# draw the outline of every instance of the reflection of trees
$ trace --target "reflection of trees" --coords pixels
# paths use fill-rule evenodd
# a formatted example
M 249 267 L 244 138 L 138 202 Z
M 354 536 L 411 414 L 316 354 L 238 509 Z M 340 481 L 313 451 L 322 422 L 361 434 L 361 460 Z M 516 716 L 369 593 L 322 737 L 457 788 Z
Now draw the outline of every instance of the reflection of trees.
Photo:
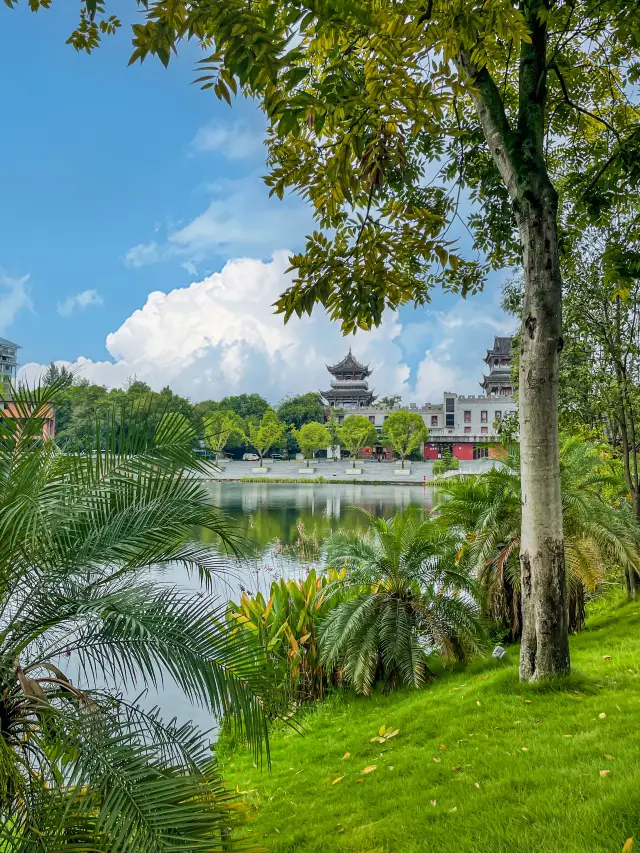
M 239 533 L 255 545 L 258 558 L 271 558 L 274 554 L 303 564 L 318 561 L 321 557 L 322 544 L 327 536 L 339 529 L 364 533 L 367 524 L 360 510 L 365 509 L 374 516 L 389 518 L 399 509 L 411 504 L 419 505 L 428 511 L 433 503 L 432 492 L 421 487 L 339 486 L 324 485 L 316 486 L 296 484 L 286 485 L 222 483 L 212 484 L 212 499 L 233 521 Z

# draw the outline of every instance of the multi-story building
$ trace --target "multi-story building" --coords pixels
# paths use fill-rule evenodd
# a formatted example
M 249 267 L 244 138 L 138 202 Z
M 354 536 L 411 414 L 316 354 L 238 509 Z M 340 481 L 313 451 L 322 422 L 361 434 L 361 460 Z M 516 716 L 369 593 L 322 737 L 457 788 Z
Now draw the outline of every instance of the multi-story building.
M 0 337 L 0 374 L 5 374 L 12 382 L 16 381 L 18 368 L 17 351 L 20 346 L 4 338 Z
M 483 360 L 489 366 L 489 376 L 483 376 L 483 380 L 480 384 L 487 396 L 511 397 L 513 393 L 513 387 L 511 377 L 511 365 L 512 361 L 511 350 L 511 337 L 495 336 L 493 349 L 487 350 L 487 354 Z
M 486 360 L 490 367 L 490 380 L 486 396 L 471 396 L 459 395 L 453 392 L 445 392 L 441 403 L 412 404 L 392 409 L 366 402 L 364 394 L 359 398 L 359 402 L 346 406 L 339 401 L 343 399 L 328 392 L 322 394 L 328 404 L 327 416 L 332 408 L 336 409 L 339 423 L 357 407 L 357 414 L 367 416 L 381 436 L 385 421 L 393 411 L 404 408 L 421 415 L 430 434 L 423 448 L 424 459 L 439 459 L 447 447 L 455 457 L 464 460 L 479 459 L 494 455 L 499 445 L 497 423 L 518 409 L 511 393 L 506 393 L 506 388 L 510 387 L 510 338 L 497 338 L 493 350 L 489 350 Z M 363 458 L 391 458 L 391 449 L 385 446 L 381 437 L 379 444 L 360 453 Z M 338 365 L 327 369 L 332 372 L 348 361 L 363 368 L 351 353 Z M 366 366 L 366 378 L 373 372 Z M 492 387 L 498 388 L 498 392 L 492 393 Z
M 368 365 L 361 364 L 353 355 L 350 349 L 346 357 L 333 366 L 326 365 L 327 369 L 332 376 L 329 390 L 320 393 L 330 407 L 344 409 L 357 409 L 373 405 L 377 397 L 369 390 L 367 378 L 372 374 Z

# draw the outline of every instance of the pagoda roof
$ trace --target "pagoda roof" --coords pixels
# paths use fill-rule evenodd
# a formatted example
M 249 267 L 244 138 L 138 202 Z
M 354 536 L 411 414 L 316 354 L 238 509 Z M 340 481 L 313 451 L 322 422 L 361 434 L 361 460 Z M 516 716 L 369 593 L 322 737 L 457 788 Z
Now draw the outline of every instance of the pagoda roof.
M 487 362 L 491 356 L 510 356 L 511 352 L 511 346 L 512 336 L 494 336 L 494 344 L 493 348 L 487 350 L 487 354 L 483 360 Z
M 368 365 L 364 365 L 361 363 L 354 357 L 350 348 L 348 353 L 341 361 L 334 365 L 326 365 L 329 372 L 333 374 L 346 371 L 353 371 L 362 372 L 369 376 L 371 372 Z
M 17 349 L 21 348 L 21 346 L 9 340 L 2 337 L 0 337 L 0 345 L 5 346 L 9 346 L 14 347 Z

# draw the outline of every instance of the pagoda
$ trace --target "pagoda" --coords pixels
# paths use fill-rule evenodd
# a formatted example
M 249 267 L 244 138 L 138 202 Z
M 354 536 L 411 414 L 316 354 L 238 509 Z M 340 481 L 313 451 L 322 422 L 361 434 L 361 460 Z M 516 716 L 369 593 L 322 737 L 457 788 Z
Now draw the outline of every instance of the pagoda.
M 370 366 L 361 364 L 353 355 L 350 349 L 346 357 L 333 366 L 326 365 L 327 369 L 332 374 L 331 387 L 328 391 L 319 392 L 330 407 L 341 408 L 359 408 L 369 406 L 375 401 L 376 397 L 369 388 L 367 379 L 371 374 Z
M 512 338 L 508 336 L 495 336 L 493 348 L 488 350 L 484 361 L 489 367 L 489 376 L 484 376 L 480 384 L 487 397 L 498 396 L 510 396 L 514 393 L 511 377 L 511 365 L 512 361 L 511 350 L 511 344 Z

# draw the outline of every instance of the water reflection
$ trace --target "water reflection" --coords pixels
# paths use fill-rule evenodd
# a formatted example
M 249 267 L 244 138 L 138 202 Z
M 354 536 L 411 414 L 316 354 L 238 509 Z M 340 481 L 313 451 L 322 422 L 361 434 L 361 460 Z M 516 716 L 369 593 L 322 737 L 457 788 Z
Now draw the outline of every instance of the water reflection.
M 230 599 L 237 600 L 242 588 L 251 593 L 259 591 L 266 595 L 272 581 L 282 577 L 299 577 L 311 567 L 322 563 L 322 545 L 326 536 L 336 529 L 365 530 L 366 520 L 358 508 L 363 508 L 375 516 L 389 518 L 398 510 L 414 504 L 428 514 L 435 502 L 434 490 L 420 486 L 383 486 L 315 484 L 252 484 L 213 482 L 209 485 L 213 502 L 228 515 L 241 534 L 252 543 L 255 556 L 252 560 L 242 562 L 227 560 L 225 573 L 216 579 L 214 589 L 221 604 Z M 192 706 L 168 680 L 159 690 L 150 690 L 142 703 L 149 707 L 159 703 L 166 719 L 176 716 L 181 720 L 193 719 L 204 728 L 210 728 L 211 722 L 206 713 Z M 157 579 L 196 590 L 200 589 L 198 577 L 188 577 L 180 567 L 154 571 Z M 203 531 L 203 541 L 211 538 Z

